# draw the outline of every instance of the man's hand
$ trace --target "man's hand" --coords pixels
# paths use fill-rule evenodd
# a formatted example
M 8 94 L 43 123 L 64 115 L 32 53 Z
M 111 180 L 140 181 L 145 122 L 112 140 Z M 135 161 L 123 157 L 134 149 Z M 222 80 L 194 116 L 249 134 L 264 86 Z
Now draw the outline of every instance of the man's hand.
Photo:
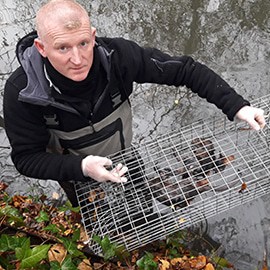
M 265 125 L 264 111 L 261 109 L 249 106 L 243 106 L 236 114 L 236 118 L 237 118 L 240 120 L 246 121 L 252 129 L 257 130 L 258 130 L 262 129 Z
M 122 182 L 126 182 L 127 178 L 122 176 L 127 172 L 128 168 L 127 167 L 122 165 L 123 164 L 118 164 L 114 169 L 110 170 L 106 169 L 106 167 L 112 166 L 112 161 L 109 159 L 105 157 L 95 156 L 90 155 L 88 156 L 82 160 L 82 169 L 83 173 L 86 177 L 90 177 L 95 180 L 99 182 L 103 182 L 108 181 L 120 183 Z

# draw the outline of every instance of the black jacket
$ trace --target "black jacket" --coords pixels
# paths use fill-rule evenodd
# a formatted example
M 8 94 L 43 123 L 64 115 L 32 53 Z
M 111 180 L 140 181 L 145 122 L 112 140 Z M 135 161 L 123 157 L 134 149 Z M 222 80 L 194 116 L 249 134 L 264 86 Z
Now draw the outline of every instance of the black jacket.
M 72 105 L 72 99 L 55 94 L 55 90 L 45 78 L 41 58 L 33 45 L 33 40 L 37 33 L 31 33 L 20 41 L 17 47 L 17 55 L 21 65 L 6 82 L 4 93 L 4 115 L 6 131 L 12 148 L 11 157 L 18 171 L 27 176 L 42 179 L 51 179 L 59 181 L 65 181 L 69 180 L 82 181 L 88 180 L 83 175 L 81 169 L 81 162 L 86 154 L 100 154 L 92 152 L 74 155 L 71 151 L 63 151 L 64 145 L 60 145 L 62 149 L 57 153 L 48 152 L 48 148 L 52 135 L 49 131 L 52 124 L 47 122 L 45 116 L 56 115 L 57 126 L 53 128 L 58 134 L 67 134 L 90 127 L 109 117 L 123 104 L 127 102 L 132 90 L 133 82 L 142 83 L 153 83 L 180 86 L 186 86 L 201 97 L 214 104 L 220 109 L 232 120 L 239 109 L 250 104 L 234 91 L 229 85 L 210 69 L 187 56 L 173 57 L 154 48 L 142 48 L 135 43 L 121 38 L 97 38 L 94 61 L 99 61 L 105 71 L 104 80 L 104 89 L 98 89 L 97 96 L 88 116 L 84 115 Z M 114 106 L 113 98 L 116 93 L 120 93 L 120 101 Z M 99 47 L 106 53 L 106 61 L 100 56 Z M 94 144 L 98 136 L 84 138 L 89 139 Z M 130 146 L 123 141 L 122 147 Z

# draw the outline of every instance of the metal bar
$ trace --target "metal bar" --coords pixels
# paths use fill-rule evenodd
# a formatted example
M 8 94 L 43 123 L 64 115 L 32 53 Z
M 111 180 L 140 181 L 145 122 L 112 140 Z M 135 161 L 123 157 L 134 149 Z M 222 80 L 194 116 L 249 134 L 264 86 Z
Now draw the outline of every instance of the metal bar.
M 129 251 L 193 225 L 206 219 L 265 195 L 270 192 L 270 159 L 269 154 L 270 132 L 269 128 L 270 96 L 269 95 L 254 102 L 254 106 L 261 107 L 265 111 L 267 124 L 263 131 L 258 132 L 250 130 L 245 124 L 228 122 L 225 118 L 215 117 L 209 120 L 200 120 L 188 126 L 183 127 L 178 131 L 162 135 L 152 140 L 145 141 L 138 146 L 130 148 L 110 156 L 114 164 L 121 162 L 129 168 L 127 174 L 128 182 L 119 184 L 111 183 L 76 183 L 76 190 L 85 229 L 89 237 L 89 247 L 97 254 L 101 253 L 100 247 L 91 239 L 95 234 L 103 237 L 107 235 L 111 241 L 124 245 Z

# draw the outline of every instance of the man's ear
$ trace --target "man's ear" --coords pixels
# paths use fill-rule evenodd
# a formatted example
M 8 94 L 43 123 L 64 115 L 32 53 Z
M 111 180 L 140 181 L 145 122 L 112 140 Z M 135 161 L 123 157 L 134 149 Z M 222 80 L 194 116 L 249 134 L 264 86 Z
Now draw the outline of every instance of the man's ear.
M 96 28 L 92 27 L 91 26 L 91 30 L 92 34 L 91 32 L 92 44 L 94 48 L 95 45 L 95 40 L 96 32 Z
M 40 54 L 45 58 L 47 56 L 45 51 L 43 42 L 38 38 L 37 38 L 35 39 L 34 40 L 34 44 Z

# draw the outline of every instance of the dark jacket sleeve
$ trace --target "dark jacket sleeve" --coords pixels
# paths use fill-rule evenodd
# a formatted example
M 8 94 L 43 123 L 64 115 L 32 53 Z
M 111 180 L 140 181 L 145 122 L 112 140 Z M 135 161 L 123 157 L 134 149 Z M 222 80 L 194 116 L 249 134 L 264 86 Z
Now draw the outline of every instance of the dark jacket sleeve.
M 46 152 L 46 147 L 50 137 L 46 127 L 42 112 L 39 106 L 32 105 L 18 101 L 18 94 L 19 90 L 26 82 L 24 74 L 19 68 L 6 83 L 4 91 L 4 101 L 3 106 L 6 132 L 12 148 L 11 157 L 16 168 L 21 174 L 31 177 L 41 179 L 50 179 L 60 181 L 66 181 L 70 180 L 85 181 L 89 179 L 84 177 L 81 170 L 81 161 L 83 157 L 80 156 L 55 154 Z M 19 83 L 21 87 L 17 87 Z
M 139 83 L 153 83 L 187 87 L 209 102 L 214 104 L 226 114 L 229 120 L 233 120 L 236 113 L 244 106 L 251 104 L 240 95 L 231 87 L 216 73 L 206 66 L 198 62 L 194 61 L 194 59 L 188 56 L 183 56 L 179 57 L 171 56 L 153 48 L 143 48 L 139 46 L 134 42 L 121 39 L 113 40 L 110 46 L 114 47 L 115 51 L 115 56 L 118 60 L 121 72 L 124 79 L 125 83 L 131 83 L 135 81 Z M 126 89 L 131 89 L 128 85 Z

